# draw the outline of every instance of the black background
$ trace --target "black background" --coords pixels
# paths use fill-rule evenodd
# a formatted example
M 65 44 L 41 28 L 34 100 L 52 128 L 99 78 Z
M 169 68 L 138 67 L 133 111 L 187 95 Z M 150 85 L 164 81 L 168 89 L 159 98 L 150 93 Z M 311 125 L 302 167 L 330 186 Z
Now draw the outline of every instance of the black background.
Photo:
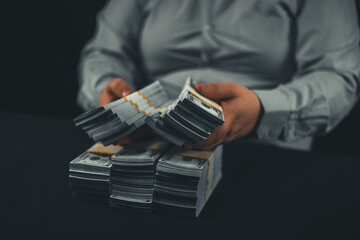
M 72 118 L 81 112 L 75 101 L 78 87 L 77 80 L 77 66 L 80 51 L 86 42 L 93 34 L 95 26 L 95 15 L 104 4 L 106 0 L 75 0 L 51 1 L 39 0 L 29 1 L 23 0 L 17 1 L 3 0 L 0 4 L 0 24 L 1 29 L 0 40 L 0 78 L 1 82 L 0 89 L 0 110 L 10 112 L 20 112 L 61 117 Z M 360 134 L 360 106 L 358 103 L 352 113 L 331 133 L 316 140 L 313 150 L 360 157 L 360 149 L 357 138 Z

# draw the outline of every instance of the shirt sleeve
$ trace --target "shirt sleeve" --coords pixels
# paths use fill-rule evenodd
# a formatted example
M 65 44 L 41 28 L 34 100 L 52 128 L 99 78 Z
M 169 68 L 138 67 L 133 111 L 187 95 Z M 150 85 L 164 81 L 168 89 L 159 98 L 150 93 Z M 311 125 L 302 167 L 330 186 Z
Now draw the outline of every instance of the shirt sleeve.
M 94 37 L 87 43 L 82 51 L 79 66 L 79 91 L 77 101 L 80 106 L 86 110 L 97 107 L 101 92 L 110 80 L 116 77 L 120 77 L 126 81 L 134 88 L 134 73 L 137 67 L 137 36 L 142 14 L 141 5 L 139 1 L 131 0 L 123 0 L 121 1 L 113 0 L 108 2 L 106 6 L 100 11 L 97 17 L 97 22 L 96 31 Z
M 290 82 L 282 84 L 271 90 L 254 90 L 263 105 L 264 114 L 258 125 L 257 132 L 258 138 L 264 140 L 275 140 L 294 141 L 319 134 L 323 134 L 334 128 L 350 111 L 357 100 L 359 93 L 360 57 L 359 44 L 359 30 L 355 2 L 351 0 L 340 1 L 336 0 L 304 1 L 300 9 L 294 18 L 295 49 L 294 54 L 297 65 L 297 70 Z

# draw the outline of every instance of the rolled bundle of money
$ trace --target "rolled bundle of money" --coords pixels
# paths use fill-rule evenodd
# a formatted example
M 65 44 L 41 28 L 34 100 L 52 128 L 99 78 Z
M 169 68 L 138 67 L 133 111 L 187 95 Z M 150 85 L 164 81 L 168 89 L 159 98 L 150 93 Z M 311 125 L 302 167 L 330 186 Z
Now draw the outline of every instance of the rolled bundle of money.
M 156 173 L 155 177 L 153 206 L 155 211 L 198 217 L 203 208 L 222 177 L 222 146 L 220 145 L 212 151 L 198 151 L 186 150 L 178 148 L 173 149 L 159 160 L 156 169 Z
M 138 128 L 145 124 L 145 117 L 169 101 L 169 97 L 165 92 L 159 81 L 155 81 L 155 82 L 142 89 L 116 101 L 87 112 L 74 119 L 75 125 L 81 127 L 88 135 L 91 138 L 96 142 L 102 142 L 105 146 L 116 142 L 120 139 L 126 136 Z
M 75 159 L 70 162 L 69 177 L 70 184 L 72 191 L 74 197 L 86 200 L 109 203 L 110 187 L 109 182 L 110 178 L 111 160 L 111 156 L 122 149 L 122 147 L 117 145 L 117 146 L 112 145 L 105 147 L 102 143 L 97 143 L 90 148 Z
M 225 122 L 224 115 L 221 106 L 215 102 L 204 97 L 195 91 L 193 82 L 191 78 L 188 78 L 180 95 L 171 105 L 149 114 L 145 120 L 146 124 L 165 139 L 181 147 L 186 142 L 192 144 L 205 140 L 216 128 L 218 126 Z
M 112 166 L 111 171 L 111 188 L 110 205 L 112 206 L 145 212 L 151 212 L 154 187 L 154 176 L 157 160 L 165 154 L 170 144 L 164 141 L 148 141 L 146 142 L 137 142 L 124 148 L 111 157 Z

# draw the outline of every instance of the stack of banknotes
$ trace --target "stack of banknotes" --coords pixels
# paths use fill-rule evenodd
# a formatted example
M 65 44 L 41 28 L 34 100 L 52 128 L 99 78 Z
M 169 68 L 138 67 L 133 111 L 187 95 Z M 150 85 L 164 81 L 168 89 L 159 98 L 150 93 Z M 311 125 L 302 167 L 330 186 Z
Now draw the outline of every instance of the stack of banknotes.
M 195 144 L 204 140 L 215 130 L 217 126 L 222 125 L 225 121 L 223 112 L 221 106 L 215 102 L 204 97 L 195 91 L 195 85 L 189 77 L 177 99 L 170 99 L 158 80 L 144 88 L 125 97 L 108 104 L 85 113 L 74 119 L 75 125 L 80 127 L 96 142 L 101 142 L 105 145 L 115 143 L 120 139 L 126 136 L 145 124 L 147 125 L 166 140 L 181 147 L 185 143 Z
M 101 142 L 105 145 L 109 145 L 116 142 L 134 131 L 138 128 L 145 124 L 145 119 L 148 114 L 156 110 L 156 106 L 161 106 L 168 103 L 169 99 L 160 83 L 157 81 L 148 86 L 123 98 L 92 110 L 84 113 L 74 119 L 75 126 L 80 126 L 88 135 L 91 138 L 96 142 Z
M 110 191 L 109 187 L 111 163 L 111 156 L 119 151 L 123 148 L 117 144 L 117 146 L 111 145 L 106 147 L 99 143 L 98 142 L 74 160 L 70 162 L 69 176 L 70 184 L 74 197 L 82 199 L 100 202 L 109 202 L 109 197 Z
M 111 171 L 111 186 L 110 205 L 113 206 L 136 210 L 143 212 L 150 212 L 151 210 L 154 187 L 154 173 L 157 161 L 161 157 L 162 157 L 169 147 L 169 143 L 164 141 L 151 141 L 147 142 L 138 142 L 135 144 L 127 146 L 111 157 L 112 166 Z
M 144 212 L 154 211 L 198 217 L 210 196 L 222 177 L 221 169 L 222 165 L 222 146 L 218 146 L 212 151 L 195 151 L 185 150 L 166 142 L 157 140 L 150 142 L 146 141 L 134 143 L 126 146 L 112 145 L 105 147 L 102 143 L 97 143 L 70 163 L 69 178 L 74 197 L 89 200 L 107 203 L 113 206 Z
M 215 188 L 219 182 L 222 176 L 221 167 L 222 169 L 222 146 L 218 146 L 212 151 L 193 151 L 176 148 L 171 150 L 160 159 L 157 165 L 156 172 L 154 195 L 154 210 L 162 212 L 171 213 L 182 215 L 194 216 L 198 217 L 201 211 Z
M 170 105 L 160 111 L 151 112 L 145 121 L 148 126 L 154 130 L 154 132 L 176 145 L 181 146 L 185 143 L 195 144 L 195 143 L 204 141 L 216 128 L 216 127 L 223 124 L 225 120 L 221 106 L 215 102 L 204 97 L 195 91 L 195 87 L 191 78 L 188 78 L 178 98 Z

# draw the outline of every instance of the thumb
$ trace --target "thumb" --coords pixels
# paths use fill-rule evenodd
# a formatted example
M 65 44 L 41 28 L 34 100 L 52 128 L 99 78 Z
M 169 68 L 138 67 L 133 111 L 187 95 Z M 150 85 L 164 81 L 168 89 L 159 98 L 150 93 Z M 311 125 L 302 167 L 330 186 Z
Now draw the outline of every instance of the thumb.
M 109 84 L 109 85 L 108 89 L 109 93 L 118 98 L 121 98 L 126 96 L 132 93 L 132 89 L 130 85 L 124 80 L 120 78 L 114 78 Z
M 208 84 L 197 84 L 195 87 L 197 92 L 206 97 L 210 99 L 225 99 L 229 98 L 234 97 L 237 95 L 237 90 L 239 87 L 239 85 L 234 83 L 212 83 Z

